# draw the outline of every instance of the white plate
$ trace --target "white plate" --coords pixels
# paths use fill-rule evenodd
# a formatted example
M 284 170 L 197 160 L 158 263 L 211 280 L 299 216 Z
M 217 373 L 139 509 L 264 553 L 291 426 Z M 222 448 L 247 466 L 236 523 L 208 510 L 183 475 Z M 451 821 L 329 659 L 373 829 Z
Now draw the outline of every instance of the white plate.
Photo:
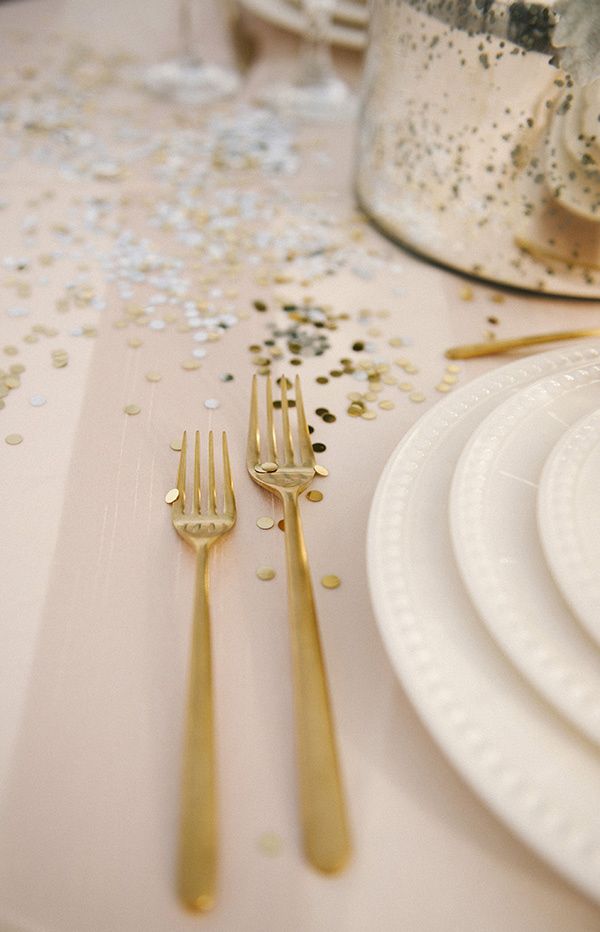
M 457 768 L 493 810 L 529 844 L 571 880 L 600 902 L 600 808 L 598 804 L 600 757 L 595 747 L 546 705 L 514 669 L 481 624 L 463 586 L 453 557 L 447 514 L 450 486 L 454 468 L 465 443 L 487 413 L 517 389 L 543 376 L 600 358 L 600 343 L 541 355 L 507 365 L 447 396 L 414 427 L 394 451 L 379 482 L 370 514 L 368 536 L 368 567 L 371 592 L 378 624 L 394 668 L 429 729 Z
M 546 563 L 537 528 L 537 493 L 543 467 L 551 450 L 569 426 L 587 412 L 597 409 L 600 396 L 600 360 L 593 360 L 574 369 L 563 370 L 521 390 L 491 413 L 473 434 L 457 465 L 450 498 L 451 529 L 456 558 L 469 592 L 485 625 L 518 669 L 530 680 L 551 703 L 593 740 L 600 743 L 600 654 L 563 600 Z
M 554 448 L 543 470 L 538 497 L 538 523 L 543 547 L 554 577 L 573 610 L 592 637 L 600 646 L 600 535 L 598 531 L 600 519 L 600 410 L 595 410 L 568 430 Z
M 346 0 L 337 6 L 329 34 L 329 41 L 334 44 L 350 48 L 361 49 L 366 46 L 367 36 L 368 10 L 363 3 Z M 304 31 L 306 20 L 300 8 L 288 0 L 241 0 L 242 4 L 257 15 L 284 28 L 300 34 Z

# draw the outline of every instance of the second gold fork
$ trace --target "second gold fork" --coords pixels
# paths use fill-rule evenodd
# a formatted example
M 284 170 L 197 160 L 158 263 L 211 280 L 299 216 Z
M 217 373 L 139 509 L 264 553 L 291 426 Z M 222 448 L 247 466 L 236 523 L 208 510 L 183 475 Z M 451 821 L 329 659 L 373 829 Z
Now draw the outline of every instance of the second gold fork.
M 300 800 L 305 853 L 309 861 L 322 872 L 332 873 L 341 870 L 349 858 L 351 847 L 345 802 L 335 742 L 334 728 L 307 555 L 298 505 L 298 498 L 315 476 L 315 460 L 305 415 L 299 377 L 295 381 L 295 404 L 298 427 L 296 444 L 292 437 L 286 379 L 281 380 L 282 449 L 279 453 L 273 417 L 272 383 L 269 375 L 266 384 L 266 413 L 267 429 L 262 445 L 259 426 L 257 383 L 255 375 L 253 383 L 247 453 L 247 467 L 250 475 L 260 486 L 281 496 L 284 512 L 290 631 L 292 645 Z

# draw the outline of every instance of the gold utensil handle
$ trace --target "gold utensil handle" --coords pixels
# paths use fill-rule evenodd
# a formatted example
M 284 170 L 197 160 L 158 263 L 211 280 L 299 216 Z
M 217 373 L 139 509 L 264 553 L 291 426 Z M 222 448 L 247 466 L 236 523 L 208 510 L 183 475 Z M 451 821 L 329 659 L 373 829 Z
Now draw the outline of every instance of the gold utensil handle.
M 283 494 L 290 626 L 291 632 L 300 801 L 304 849 L 309 862 L 322 872 L 333 873 L 342 869 L 349 858 L 351 847 L 346 809 L 336 748 L 329 696 L 307 556 L 295 491 Z
M 445 353 L 446 358 L 453 359 L 465 359 L 499 354 L 523 347 L 552 342 L 563 341 L 600 335 L 600 328 L 581 329 L 555 332 L 524 336 L 519 338 L 496 340 L 481 343 L 462 345 L 448 349 Z
M 201 545 L 197 554 L 196 582 L 193 621 L 183 771 L 179 880 L 181 898 L 190 909 L 205 911 L 214 906 L 216 889 L 217 845 L 215 753 L 214 740 L 211 641 L 208 590 L 208 547 Z

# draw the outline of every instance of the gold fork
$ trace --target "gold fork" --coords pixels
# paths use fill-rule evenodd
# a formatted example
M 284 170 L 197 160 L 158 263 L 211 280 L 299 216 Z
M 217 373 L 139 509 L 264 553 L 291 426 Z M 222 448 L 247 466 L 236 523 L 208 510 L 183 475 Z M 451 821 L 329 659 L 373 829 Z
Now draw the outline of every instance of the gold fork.
M 216 541 L 233 527 L 236 517 L 236 510 L 226 434 L 222 434 L 223 483 L 223 509 L 218 508 L 215 475 L 214 438 L 211 430 L 208 442 L 208 461 L 207 496 L 204 504 L 201 490 L 200 445 L 199 432 L 195 433 L 192 509 L 185 511 L 187 434 L 183 434 L 177 481 L 178 497 L 172 506 L 172 523 L 177 532 L 196 552 L 196 579 L 183 768 L 179 870 L 179 893 L 184 903 L 193 910 L 206 911 L 214 905 L 216 887 L 217 841 L 215 755 L 214 739 L 208 560 L 209 550 Z
M 257 381 L 256 375 L 253 379 L 247 451 L 247 468 L 252 479 L 265 489 L 281 496 L 284 514 L 289 611 L 292 645 L 300 802 L 304 849 L 308 860 L 321 871 L 331 873 L 341 870 L 347 862 L 351 848 L 345 803 L 335 743 L 334 730 L 309 568 L 298 506 L 299 495 L 308 487 L 315 474 L 315 460 L 305 415 L 299 377 L 295 381 L 295 403 L 298 427 L 297 453 L 295 452 L 290 423 L 286 378 L 281 379 L 281 411 L 283 450 L 279 457 L 273 414 L 272 382 L 269 375 L 266 384 L 266 416 L 267 426 L 262 455 L 259 423 Z

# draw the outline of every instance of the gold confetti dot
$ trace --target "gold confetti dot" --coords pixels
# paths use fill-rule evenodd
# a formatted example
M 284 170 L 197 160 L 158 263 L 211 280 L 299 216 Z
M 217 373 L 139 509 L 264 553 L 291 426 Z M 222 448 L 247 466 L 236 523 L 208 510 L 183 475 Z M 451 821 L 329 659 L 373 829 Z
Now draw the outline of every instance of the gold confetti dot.
M 395 347 L 400 347 L 404 344 L 402 338 L 398 337 L 392 337 L 394 338 L 390 338 L 388 342 L 390 346 Z
M 12 364 L 10 367 L 10 373 L 16 375 L 22 374 L 25 370 L 25 366 L 21 364 Z
M 272 580 L 276 576 L 276 572 L 273 568 L 264 566 L 265 567 L 259 567 L 256 572 L 257 577 L 261 580 L 266 581 Z
M 258 518 L 256 522 L 257 527 L 265 530 L 273 528 L 274 524 L 274 519 L 268 516 L 264 516 Z
M 9 445 L 16 445 L 20 444 L 23 440 L 23 436 L 17 433 L 13 433 L 6 436 L 4 441 Z
M 410 393 L 409 398 L 412 402 L 419 403 L 425 401 L 425 395 L 421 392 L 415 391 Z
M 155 371 L 151 371 L 146 373 L 146 380 L 152 383 L 156 383 L 162 380 L 161 374 Z
M 361 419 L 371 420 L 375 419 L 377 416 L 376 412 L 372 410 L 365 410 L 361 415 Z
M 273 832 L 265 832 L 260 837 L 258 843 L 260 850 L 265 854 L 272 857 L 277 856 L 282 851 L 282 840 L 279 835 Z
M 452 373 L 460 373 L 461 369 L 461 368 L 458 364 L 454 363 L 449 363 L 446 367 L 447 372 Z
M 167 504 L 173 504 L 179 497 L 179 490 L 176 488 L 171 488 L 166 494 L 164 499 Z
M 412 391 L 413 387 L 413 383 L 409 382 L 401 382 L 403 383 L 399 383 L 399 389 L 404 392 L 408 392 Z
M 445 373 L 442 378 L 442 382 L 443 382 L 449 385 L 454 385 L 458 381 L 458 377 L 451 373 Z
M 7 389 L 15 389 L 19 387 L 21 383 L 19 377 L 16 375 L 8 375 L 4 380 L 4 384 Z
M 339 577 L 335 575 L 326 575 L 321 578 L 321 583 L 325 588 L 332 589 L 338 588 L 341 584 L 341 581 Z
M 472 301 L 474 298 L 474 292 L 471 286 L 465 285 L 461 290 L 459 294 L 460 298 L 464 301 Z
M 284 519 L 282 519 L 278 521 L 277 525 L 280 530 L 284 532 L 285 530 L 285 523 Z
M 138 348 L 142 346 L 144 342 L 140 339 L 135 337 L 131 337 L 133 338 L 128 339 L 127 343 L 130 348 Z M 126 322 L 122 321 L 124 322 L 119 322 L 122 326 L 126 326 Z
M 310 490 L 306 496 L 309 501 L 314 502 L 319 502 L 323 500 L 323 493 L 318 490 Z
M 261 469 L 266 473 L 273 473 L 277 471 L 278 467 L 276 463 L 269 461 L 261 463 Z
M 182 369 L 188 371 L 192 371 L 196 370 L 200 368 L 201 364 L 198 360 L 194 359 L 183 360 L 183 362 L 181 365 Z
M 329 474 L 329 470 L 324 466 L 317 464 L 314 468 L 315 473 L 322 477 L 327 477 Z
M 444 382 L 440 383 L 436 385 L 436 390 L 441 393 L 446 393 L 452 390 L 452 386 Z
M 5 346 L 4 347 L 4 353 L 7 355 L 12 356 L 17 355 L 19 351 L 17 347 L 13 345 L 7 345 Z
M 181 440 L 171 441 L 170 446 L 171 450 L 175 451 L 176 452 L 180 452 L 182 447 L 181 446 Z
M 128 415 L 136 415 L 140 413 L 142 409 L 138 405 L 134 404 L 127 404 L 123 409 L 124 413 Z
M 378 407 L 383 410 L 391 410 L 395 407 L 394 403 L 390 400 L 383 400 L 378 403 Z

